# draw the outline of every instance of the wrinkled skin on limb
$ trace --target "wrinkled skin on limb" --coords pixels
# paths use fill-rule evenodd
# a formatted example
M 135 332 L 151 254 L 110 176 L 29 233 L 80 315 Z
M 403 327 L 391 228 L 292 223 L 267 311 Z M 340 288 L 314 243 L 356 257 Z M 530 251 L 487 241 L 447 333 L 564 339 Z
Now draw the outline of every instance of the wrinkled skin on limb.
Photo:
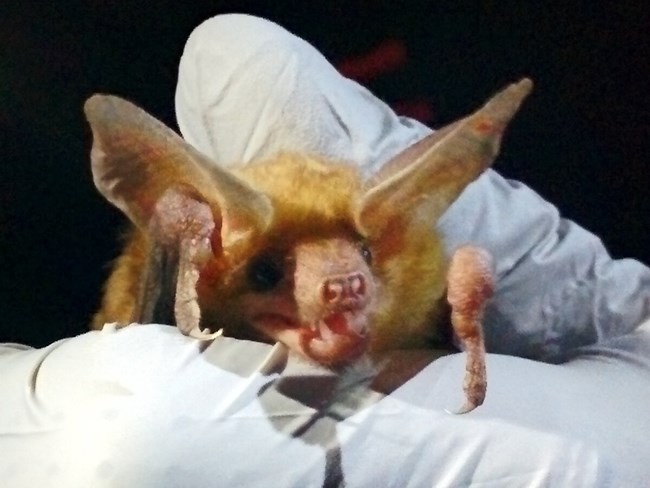
M 369 181 L 364 181 L 353 165 L 324 160 L 312 155 L 287 153 L 234 170 L 226 170 L 203 155 L 160 122 L 127 101 L 111 96 L 95 95 L 86 102 L 85 111 L 93 132 L 92 168 L 95 185 L 106 198 L 124 212 L 135 228 L 107 283 L 102 306 L 94 320 L 95 328 L 112 321 L 122 324 L 155 322 L 175 324 L 184 333 L 206 341 L 221 333 L 244 338 L 280 342 L 306 358 L 332 368 L 345 367 L 368 355 L 378 364 L 397 363 L 395 352 L 430 349 L 444 315 L 445 289 L 451 309 L 451 326 L 467 353 L 464 412 L 482 403 L 486 387 L 485 354 L 481 329 L 481 315 L 493 288 L 490 257 L 485 251 L 469 246 L 460 249 L 447 261 L 434 224 L 462 191 L 490 165 L 498 151 L 503 132 L 533 85 L 527 78 L 498 93 L 476 112 L 448 126 L 406 149 Z
M 486 303 L 493 293 L 494 287 L 492 257 L 486 250 L 471 246 L 463 246 L 455 251 L 452 257 L 447 277 L 448 286 L 447 299 L 451 307 L 451 321 L 454 332 L 467 354 L 466 373 L 463 387 L 465 392 L 465 402 L 459 413 L 464 413 L 472 410 L 483 403 L 485 396 L 487 384 L 487 376 L 485 364 L 485 349 L 481 322 Z

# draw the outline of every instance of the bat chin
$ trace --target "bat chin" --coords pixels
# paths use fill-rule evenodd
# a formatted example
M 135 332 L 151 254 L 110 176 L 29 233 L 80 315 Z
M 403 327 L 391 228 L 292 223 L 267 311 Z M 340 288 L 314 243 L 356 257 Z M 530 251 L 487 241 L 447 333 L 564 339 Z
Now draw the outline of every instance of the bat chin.
M 359 359 L 366 352 L 368 340 L 364 337 L 357 337 L 345 335 L 333 337 L 327 339 L 319 338 L 307 338 L 303 343 L 303 354 L 312 360 L 322 365 L 334 368 L 348 365 Z
M 258 328 L 274 339 L 283 343 L 292 350 L 306 358 L 328 367 L 339 367 L 351 364 L 362 356 L 366 351 L 369 343 L 367 314 L 363 311 L 344 310 L 330 313 L 323 318 L 305 323 L 281 315 L 271 314 L 256 317 L 255 324 Z

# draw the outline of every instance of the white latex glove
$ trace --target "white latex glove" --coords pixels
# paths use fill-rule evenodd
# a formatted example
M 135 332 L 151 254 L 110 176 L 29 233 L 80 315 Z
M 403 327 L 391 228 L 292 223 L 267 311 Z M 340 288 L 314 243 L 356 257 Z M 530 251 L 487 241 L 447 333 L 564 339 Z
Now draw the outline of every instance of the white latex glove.
M 38 350 L 22 350 L 0 345 L 0 486 L 11 488 L 174 488 L 265 487 L 292 488 L 335 486 L 342 475 L 349 488 L 500 487 L 609 488 L 646 486 L 650 478 L 647 407 L 650 396 L 650 361 L 629 352 L 637 348 L 650 349 L 650 322 L 615 344 L 616 356 L 600 351 L 585 352 L 582 357 L 559 366 L 507 356 L 488 355 L 489 387 L 485 404 L 470 414 L 458 416 L 443 411 L 460 405 L 464 355 L 444 356 L 385 399 L 359 388 L 328 406 L 328 373 L 291 358 L 285 368 L 279 347 L 221 337 L 205 349 L 170 326 L 147 325 L 91 332 Z
M 341 76 L 315 48 L 273 23 L 250 16 L 233 14 L 215 17 L 202 24 L 190 36 L 181 61 L 176 98 L 177 117 L 182 134 L 191 143 L 222 165 L 235 165 L 272 155 L 281 149 L 314 152 L 360 164 L 365 174 L 371 174 L 390 158 L 431 131 L 415 120 L 396 116 L 390 108 L 357 83 Z M 523 184 L 506 180 L 494 171 L 488 171 L 463 193 L 438 223 L 449 253 L 462 244 L 471 243 L 488 249 L 496 259 L 497 292 L 485 315 L 486 344 L 490 351 L 558 361 L 575 347 L 631 332 L 650 312 L 650 269 L 635 260 L 612 260 L 598 238 L 573 222 L 560 218 L 557 209 Z

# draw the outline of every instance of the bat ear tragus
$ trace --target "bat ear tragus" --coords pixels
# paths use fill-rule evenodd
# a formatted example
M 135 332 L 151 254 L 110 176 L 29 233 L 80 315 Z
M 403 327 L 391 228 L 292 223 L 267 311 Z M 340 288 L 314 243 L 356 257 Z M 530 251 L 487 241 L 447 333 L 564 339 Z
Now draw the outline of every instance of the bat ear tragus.
M 501 139 L 506 127 L 532 88 L 532 82 L 527 78 L 510 85 L 490 99 L 484 106 L 474 113 L 432 134 L 399 154 L 386 165 L 387 169 L 379 174 L 379 182 L 370 188 L 361 199 L 356 210 L 355 220 L 358 228 L 366 236 L 378 236 L 393 219 L 423 217 L 432 223 L 437 221 L 444 212 L 455 200 L 469 183 L 476 179 L 492 163 L 498 152 Z
M 85 103 L 84 110 L 93 132 L 93 147 L 91 153 L 93 179 L 99 191 L 112 203 L 125 213 L 132 222 L 146 232 L 159 200 L 172 187 L 184 188 L 183 193 L 189 196 L 194 195 L 197 202 L 206 202 L 221 214 L 221 244 L 225 251 L 232 250 L 250 237 L 264 232 L 272 220 L 273 210 L 269 199 L 195 149 L 162 123 L 131 103 L 118 97 L 107 95 L 94 95 Z

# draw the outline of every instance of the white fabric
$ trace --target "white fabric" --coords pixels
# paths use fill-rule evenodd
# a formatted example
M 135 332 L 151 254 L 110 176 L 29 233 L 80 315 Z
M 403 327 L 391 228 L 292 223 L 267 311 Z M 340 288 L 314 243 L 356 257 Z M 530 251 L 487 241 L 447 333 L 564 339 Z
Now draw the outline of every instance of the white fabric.
M 470 187 L 439 223 L 450 248 L 467 241 L 483 244 L 497 256 L 499 287 L 487 324 L 490 350 L 567 361 L 556 365 L 496 354 L 488 354 L 488 396 L 484 406 L 462 417 L 443 412 L 460 404 L 463 354 L 441 358 L 389 397 L 382 398 L 356 386 L 332 405 L 319 403 L 319 391 L 327 390 L 331 375 L 291 358 L 285 366 L 283 347 L 221 338 L 205 349 L 171 327 L 151 325 L 89 333 L 37 350 L 8 345 L 0 348 L 0 487 L 116 487 L 323 486 L 326 471 L 332 487 L 344 479 L 348 487 L 495 486 L 611 487 L 647 485 L 650 478 L 650 415 L 650 323 L 636 327 L 648 313 L 648 269 L 634 261 L 611 261 L 597 239 L 574 224 L 560 219 L 556 210 L 529 189 L 490 172 Z M 340 77 L 312 47 L 267 21 L 233 14 L 208 20 L 191 35 L 181 63 L 177 100 L 178 120 L 185 137 L 223 164 L 245 162 L 283 148 L 316 151 L 359 162 L 368 172 L 429 130 L 415 122 L 399 118 L 363 88 Z
M 358 84 L 341 76 L 312 46 L 271 22 L 244 15 L 223 15 L 206 21 L 191 34 L 181 61 L 176 99 L 178 124 L 185 139 L 223 165 L 244 164 L 253 159 L 271 155 L 281 149 L 315 152 L 360 164 L 368 175 L 393 156 L 431 131 L 416 121 L 397 117 L 391 109 Z M 572 222 L 559 217 L 557 209 L 521 183 L 506 180 L 490 170 L 466 190 L 438 223 L 449 251 L 468 242 L 485 247 L 494 255 L 498 282 L 497 296 L 488 309 L 486 320 L 486 341 L 490 351 L 556 360 L 576 346 L 629 332 L 650 314 L 650 269 L 633 259 L 612 261 L 598 238 Z
M 443 411 L 461 404 L 462 353 L 442 358 L 388 398 L 366 395 L 364 405 L 335 405 L 321 416 L 311 405 L 280 394 L 280 376 L 304 375 L 296 390 L 317 389 L 324 373 L 292 359 L 284 369 L 281 347 L 220 338 L 202 352 L 197 342 L 166 326 L 135 326 L 117 331 L 110 327 L 56 343 L 42 350 L 0 349 L 0 453 L 0 481 L 4 487 L 137 487 L 141 488 L 258 486 L 291 487 L 323 486 L 327 448 L 339 445 L 342 470 L 348 487 L 502 486 L 523 487 L 644 487 L 650 479 L 647 402 L 650 392 L 648 359 L 634 352 L 641 342 L 646 351 L 650 349 L 650 322 L 616 344 L 587 352 L 567 364 L 553 365 L 501 355 L 488 357 L 489 391 L 485 405 L 469 414 L 457 417 Z M 311 422 L 313 426 L 296 439 L 298 430 Z

